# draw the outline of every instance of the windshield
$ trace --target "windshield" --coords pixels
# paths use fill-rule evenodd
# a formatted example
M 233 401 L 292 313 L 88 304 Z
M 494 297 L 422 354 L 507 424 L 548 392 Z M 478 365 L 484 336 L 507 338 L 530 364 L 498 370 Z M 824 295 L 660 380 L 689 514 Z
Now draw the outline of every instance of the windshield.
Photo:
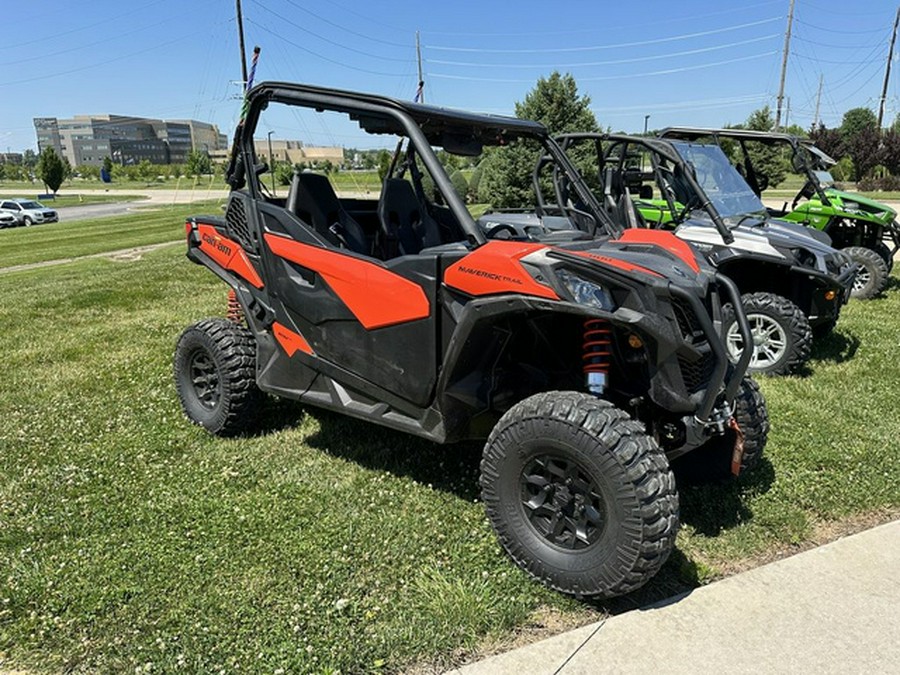
M 814 171 L 813 173 L 816 179 L 820 186 L 824 188 L 833 186 L 835 181 L 832 175 L 827 171 Z
M 765 207 L 739 172 L 729 161 L 727 157 L 718 145 L 708 145 L 677 141 L 671 141 L 671 145 L 675 148 L 681 158 L 694 168 L 696 179 L 708 199 L 723 218 L 739 216 L 757 212 L 765 211 Z
M 27 210 L 32 210 L 37 209 L 44 208 L 40 203 L 33 201 L 27 201 L 25 202 L 19 202 L 20 207 Z

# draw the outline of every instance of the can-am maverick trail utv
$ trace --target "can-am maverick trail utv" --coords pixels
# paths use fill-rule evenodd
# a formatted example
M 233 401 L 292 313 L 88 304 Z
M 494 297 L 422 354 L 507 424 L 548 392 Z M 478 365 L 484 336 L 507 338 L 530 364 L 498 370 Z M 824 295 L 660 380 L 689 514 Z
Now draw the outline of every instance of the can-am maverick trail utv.
M 750 371 L 781 375 L 794 371 L 809 358 L 814 331 L 823 334 L 834 326 L 851 287 L 855 268 L 850 259 L 823 242 L 828 237 L 793 223 L 779 223 L 766 219 L 763 205 L 733 168 L 716 144 L 703 145 L 616 134 L 574 133 L 555 138 L 593 187 L 609 220 L 628 228 L 673 229 L 675 235 L 703 251 L 714 266 L 732 279 L 740 290 L 753 335 Z M 539 200 L 549 191 L 555 201 L 575 203 L 566 176 L 555 170 L 548 171 L 543 160 L 536 167 L 534 178 Z M 746 345 L 735 318 L 726 314 L 725 339 L 730 358 L 736 360 Z M 518 227 L 521 235 L 530 225 L 527 215 L 486 213 L 480 221 L 486 225 L 505 222 Z
M 466 159 L 489 147 L 525 142 L 554 157 L 585 201 L 593 198 L 542 125 L 528 121 L 459 112 L 359 93 L 274 81 L 249 90 L 247 119 L 237 130 L 227 177 L 231 190 L 224 217 L 196 216 L 186 221 L 188 258 L 210 269 L 227 284 L 240 307 L 240 322 L 208 318 L 183 331 L 173 360 L 177 389 L 187 418 L 216 434 L 232 435 L 253 427 L 263 392 L 330 409 L 440 443 L 486 438 L 480 482 L 487 513 L 502 545 L 519 565 L 553 589 L 572 594 L 612 596 L 636 589 L 656 573 L 672 549 L 678 526 L 678 496 L 668 461 L 690 452 L 706 457 L 712 468 L 736 472 L 760 458 L 768 430 L 767 410 L 755 383 L 744 375 L 750 356 L 730 365 L 719 332 L 723 302 L 738 303 L 737 288 L 683 242 L 667 233 L 634 230 L 616 240 L 571 236 L 560 241 L 488 241 L 470 215 L 435 153 L 435 147 Z M 296 173 L 284 198 L 268 192 L 254 141 L 255 131 L 316 116 L 335 115 L 348 131 L 350 121 L 369 134 L 385 135 L 383 145 L 407 144 L 377 199 L 339 199 L 326 174 Z M 421 185 L 427 172 L 444 203 L 429 203 Z M 745 339 L 751 339 L 746 317 L 736 312 Z
M 712 129 L 673 127 L 660 132 L 660 137 L 686 140 L 711 139 L 720 144 L 723 139 L 731 140 L 739 153 L 738 165 L 755 193 L 759 196 L 768 188 L 769 178 L 753 164 L 751 155 L 755 146 L 789 148 L 791 168 L 805 179 L 805 183 L 789 205 L 786 201 L 780 209 L 768 208 L 770 216 L 802 224 L 829 235 L 833 246 L 844 251 L 860 266 L 852 291 L 852 297 L 863 299 L 874 297 L 886 288 L 895 255 L 900 248 L 900 226 L 893 208 L 858 194 L 843 191 L 836 188 L 829 170 L 836 162 L 810 140 L 783 133 L 733 129 Z

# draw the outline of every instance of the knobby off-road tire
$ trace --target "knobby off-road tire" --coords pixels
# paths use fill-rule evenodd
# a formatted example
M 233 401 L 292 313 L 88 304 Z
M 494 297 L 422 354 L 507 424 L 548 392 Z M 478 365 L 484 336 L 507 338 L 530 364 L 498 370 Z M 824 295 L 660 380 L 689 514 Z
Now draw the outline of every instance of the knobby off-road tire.
M 772 293 L 759 292 L 742 295 L 741 301 L 749 322 L 754 342 L 754 353 L 747 372 L 781 375 L 793 372 L 808 360 L 811 352 L 813 336 L 811 327 L 805 314 L 792 302 L 786 298 Z M 723 325 L 725 333 L 726 350 L 732 361 L 737 362 L 744 346 L 740 336 L 733 310 L 728 304 L 725 308 Z
M 744 377 L 734 401 L 734 417 L 744 436 L 744 447 L 739 476 L 745 476 L 757 466 L 762 458 L 770 426 L 766 403 L 757 383 L 749 377 Z M 736 437 L 736 432 L 729 428 L 724 435 L 714 437 L 705 444 L 672 462 L 672 467 L 678 482 L 685 484 L 699 484 L 724 481 L 734 478 L 731 468 L 731 464 Z
M 849 247 L 842 250 L 856 263 L 863 267 L 858 272 L 851 291 L 851 297 L 859 299 L 870 299 L 878 295 L 886 288 L 889 278 L 888 266 L 881 254 L 874 250 L 862 247 Z
M 664 453 L 639 423 L 608 402 L 577 392 L 548 392 L 532 396 L 511 408 L 496 425 L 486 444 L 481 465 L 482 497 L 490 520 L 503 547 L 520 567 L 554 590 L 575 595 L 612 597 L 636 590 L 657 573 L 673 548 L 678 528 L 678 498 L 674 479 Z
M 220 436 L 233 436 L 249 428 L 256 420 L 256 414 L 263 395 L 257 387 L 255 378 L 256 350 L 255 340 L 249 330 L 225 319 L 206 319 L 186 329 L 179 338 L 174 359 L 174 373 L 177 389 L 183 410 L 189 420 Z
M 889 247 L 882 242 L 877 242 L 873 248 L 885 262 L 889 273 L 892 271 L 894 260 Z

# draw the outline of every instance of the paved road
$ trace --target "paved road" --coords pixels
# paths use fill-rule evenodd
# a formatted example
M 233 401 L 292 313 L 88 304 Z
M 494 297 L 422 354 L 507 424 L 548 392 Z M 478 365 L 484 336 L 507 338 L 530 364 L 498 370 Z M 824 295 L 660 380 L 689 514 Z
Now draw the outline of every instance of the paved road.
M 67 222 L 93 218 L 121 215 L 129 212 L 135 205 L 147 204 L 148 202 L 144 200 L 134 201 L 135 202 L 107 203 L 64 207 L 57 209 L 60 220 Z

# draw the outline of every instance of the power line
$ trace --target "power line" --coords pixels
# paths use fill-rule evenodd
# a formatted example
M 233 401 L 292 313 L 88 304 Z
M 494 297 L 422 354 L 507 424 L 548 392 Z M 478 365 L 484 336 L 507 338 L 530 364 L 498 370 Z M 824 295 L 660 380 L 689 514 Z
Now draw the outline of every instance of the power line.
M 263 25 L 250 19 L 245 19 L 249 23 L 292 46 L 302 51 L 322 60 L 351 70 L 368 74 L 379 75 L 389 77 L 406 77 L 406 74 L 384 72 L 382 71 L 375 71 L 354 66 L 332 59 L 307 48 L 285 37 Z
M 128 11 L 108 17 L 94 23 L 51 34 L 46 34 L 42 32 L 39 38 L 32 40 L 10 44 L 5 44 L 0 46 L 0 50 L 9 49 L 17 49 L 26 46 L 39 43 L 47 43 L 56 39 L 56 38 L 91 29 L 104 24 L 119 20 L 124 17 L 134 17 L 135 13 L 147 8 L 164 2 L 164 0 L 155 0 L 135 8 L 131 7 Z M 8 38 L 11 31 L 7 30 L 4 35 Z M 9 29 L 9 24 L 4 24 L 5 28 Z
M 100 67 L 105 67 L 110 63 L 125 60 L 140 55 L 154 51 L 162 47 L 166 47 L 197 35 L 195 30 L 191 32 L 181 35 L 171 40 L 164 42 L 155 44 L 151 47 L 141 50 L 124 54 L 117 57 L 107 58 L 99 62 L 68 70 L 55 72 L 47 75 L 26 78 L 18 80 L 4 82 L 0 82 L 0 86 L 7 86 L 11 85 L 35 82 L 54 78 Z M 231 22 L 232 18 L 215 24 Z
M 631 78 L 673 74 L 683 72 L 692 71 L 757 59 L 777 54 L 777 51 L 768 51 L 763 53 L 705 64 L 649 72 L 610 76 L 579 78 L 580 82 L 599 81 L 605 81 Z M 534 80 L 518 79 L 484 78 L 435 73 L 430 73 L 431 77 L 469 81 L 503 83 L 532 83 Z
M 564 30 L 554 31 L 497 32 L 492 31 L 484 32 L 438 31 L 425 31 L 430 35 L 474 37 L 519 37 L 557 35 L 570 35 L 580 33 L 597 34 L 597 27 L 589 28 L 572 28 Z M 670 24 L 675 22 L 694 21 L 710 17 L 736 13 L 774 4 L 781 4 L 781 0 L 768 0 L 770 1 L 743 5 L 731 9 L 686 16 L 666 16 L 666 23 Z M 624 29 L 633 30 L 634 24 L 622 26 L 603 26 L 604 31 Z
M 384 56 L 353 48 L 327 38 L 307 29 L 277 12 L 256 1 L 254 5 L 268 12 L 289 25 L 315 38 L 331 45 L 369 58 L 395 62 L 407 62 L 409 58 L 400 58 Z
M 858 35 L 869 34 L 884 33 L 884 29 L 858 30 L 832 29 L 823 27 L 798 19 L 797 22 L 811 28 L 825 32 L 845 35 L 848 34 Z
M 774 17 L 768 19 L 700 32 L 632 42 L 606 45 L 597 45 L 577 47 L 538 49 L 491 49 L 448 46 L 426 45 L 426 48 L 435 50 L 476 53 L 520 54 L 531 53 L 562 53 L 614 49 L 672 42 L 734 31 L 780 21 L 782 17 Z
M 825 43 L 807 38 L 805 38 L 800 35 L 794 35 L 793 39 L 798 41 L 812 44 L 820 47 L 824 47 L 830 49 L 850 49 L 859 50 L 871 47 L 871 41 L 866 42 L 865 44 L 855 45 Z
M 572 63 L 532 64 L 506 64 L 475 62 L 466 62 L 431 59 L 426 59 L 427 62 L 433 64 L 472 67 L 529 69 L 537 68 L 544 69 L 554 69 L 616 65 L 643 62 L 711 52 L 768 40 L 779 36 L 779 34 L 771 34 L 764 36 L 727 44 L 684 51 L 680 51 L 676 54 L 664 54 L 641 57 L 603 61 Z
M 323 17 L 291 0 L 285 0 L 289 4 L 302 11 L 318 19 L 323 22 L 355 36 L 363 38 L 380 44 L 407 49 L 411 45 L 388 41 L 373 37 L 364 33 L 360 33 Z

